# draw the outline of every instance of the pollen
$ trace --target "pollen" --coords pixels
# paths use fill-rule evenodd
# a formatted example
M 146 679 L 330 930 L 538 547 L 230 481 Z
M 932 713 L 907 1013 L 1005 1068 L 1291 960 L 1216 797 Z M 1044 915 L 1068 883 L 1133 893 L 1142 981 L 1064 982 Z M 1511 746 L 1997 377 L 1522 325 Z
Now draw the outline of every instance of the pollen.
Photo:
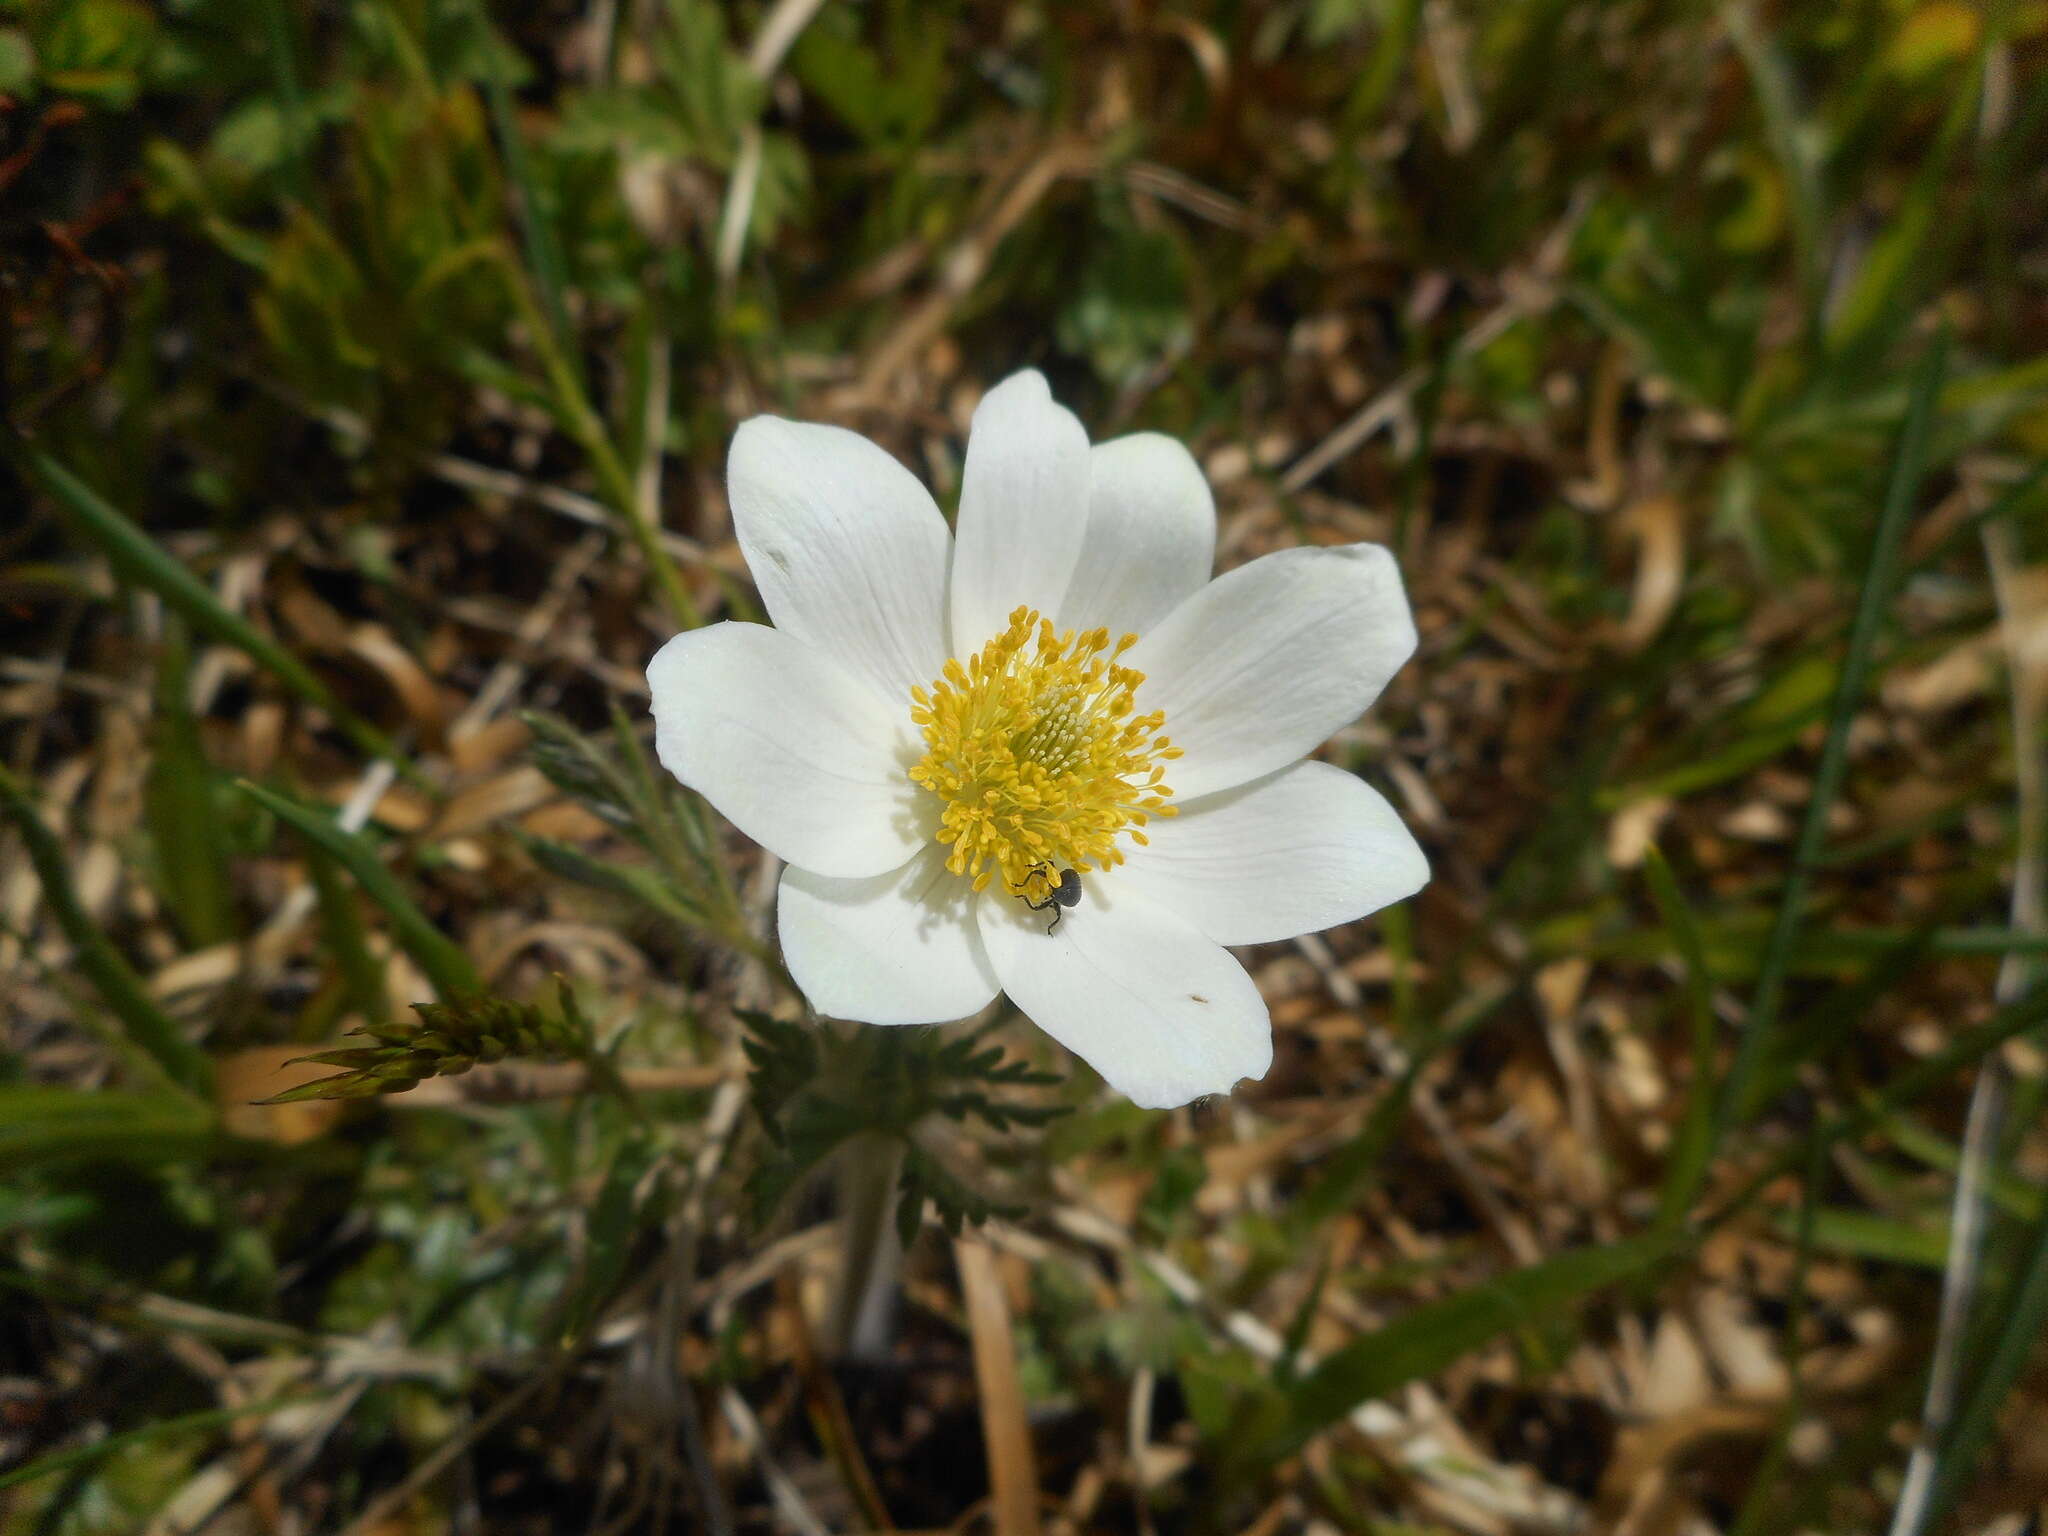
M 1125 861 L 1119 838 L 1145 844 L 1148 819 L 1173 815 L 1165 765 L 1182 754 L 1162 732 L 1164 712 L 1137 713 L 1135 698 L 1145 674 L 1119 663 L 1139 637 L 1128 633 L 1112 644 L 1107 629 L 1059 632 L 1034 609 L 1019 606 L 1004 629 L 965 662 L 952 658 L 929 688 L 913 686 L 911 716 L 928 750 L 907 776 L 944 802 L 937 840 L 951 849 L 946 867 L 971 879 L 977 892 L 999 878 L 1008 894 L 1020 895 L 1056 880 L 1061 867 L 1106 869 Z

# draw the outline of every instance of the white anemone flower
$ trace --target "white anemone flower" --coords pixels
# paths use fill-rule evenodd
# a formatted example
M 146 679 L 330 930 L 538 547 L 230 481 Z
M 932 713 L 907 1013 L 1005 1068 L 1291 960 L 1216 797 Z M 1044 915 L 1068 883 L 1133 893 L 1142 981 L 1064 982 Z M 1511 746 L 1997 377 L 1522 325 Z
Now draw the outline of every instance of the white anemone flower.
M 679 634 L 648 667 L 661 762 L 786 865 L 777 902 L 780 943 L 793 978 L 820 1014 L 883 1025 L 945 1022 L 978 1013 L 999 991 L 1137 1105 L 1170 1108 L 1264 1075 L 1273 1057 L 1268 1007 L 1228 947 L 1282 940 L 1350 921 L 1415 893 L 1428 879 L 1425 857 L 1386 799 L 1356 776 L 1306 755 L 1368 708 L 1417 642 L 1395 561 L 1378 545 L 1284 549 L 1210 580 L 1216 532 L 1213 498 L 1191 454 L 1175 440 L 1146 432 L 1095 445 L 1033 370 L 989 390 L 973 415 L 954 534 L 923 485 L 888 452 L 849 430 L 757 416 L 736 433 L 727 480 L 737 537 L 775 627 L 733 621 Z

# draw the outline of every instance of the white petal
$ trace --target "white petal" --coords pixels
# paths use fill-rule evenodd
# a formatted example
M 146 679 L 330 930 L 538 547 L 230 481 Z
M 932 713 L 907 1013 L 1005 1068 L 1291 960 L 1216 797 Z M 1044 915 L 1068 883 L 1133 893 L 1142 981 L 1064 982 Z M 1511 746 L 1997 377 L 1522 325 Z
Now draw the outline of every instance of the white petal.
M 1026 911 L 1021 901 L 992 888 L 979 898 L 977 914 L 983 940 L 1006 993 L 1040 1028 L 1088 1062 L 1116 1090 L 1143 1108 L 1172 1108 L 1204 1095 L 1226 1093 L 1243 1077 L 1262 1078 L 1272 1059 L 1269 1013 L 1249 975 L 1225 949 L 1109 874 L 1088 874 L 1082 899 L 1048 936 L 1048 914 Z
M 1175 817 L 1154 820 L 1148 827 L 1149 846 L 1131 848 L 1116 878 L 1189 922 L 1219 944 L 1242 945 L 1286 939 L 1349 922 L 1416 893 L 1429 878 L 1426 857 L 1391 805 L 1365 781 L 1330 764 L 1307 760 L 1238 788 L 1186 803 Z
M 1029 370 L 1011 376 L 984 395 L 973 416 L 963 473 L 952 574 L 951 626 L 954 655 L 969 656 L 1004 627 L 1013 608 L 1026 603 L 1051 618 L 1067 588 L 1080 551 L 1088 513 L 1089 453 L 1085 431 L 1073 414 L 1053 402 L 1042 374 Z
M 1268 555 L 1224 575 L 1181 604 L 1127 654 L 1126 663 L 1147 675 L 1137 694 L 1138 709 L 1165 711 L 1165 732 L 1186 754 L 1168 767 L 1167 782 L 1183 800 L 1239 785 L 1298 760 L 1365 710 L 1416 646 L 1416 632 L 1394 559 L 1383 547 L 1361 544 L 1334 548 L 1296 548 Z
M 702 794 L 743 832 L 791 864 L 834 876 L 869 876 L 902 865 L 929 838 L 927 796 L 908 780 L 905 769 L 915 760 L 907 713 L 889 709 L 866 682 L 826 655 L 777 630 L 753 624 L 724 623 L 676 635 L 648 665 L 659 758 L 679 780 Z
M 933 843 L 900 869 L 861 879 L 833 879 L 790 867 L 780 885 L 778 925 L 784 956 L 794 980 L 820 1014 L 877 1024 L 923 1024 L 957 1019 L 979 1012 L 1000 989 L 974 921 L 971 883 L 944 868 L 945 849 Z
M 836 427 L 757 417 L 740 426 L 729 455 L 728 486 L 737 538 L 775 626 L 836 657 L 874 683 L 884 698 L 908 705 L 908 689 L 935 677 L 946 659 L 945 604 L 950 538 L 942 516 L 925 487 L 888 452 L 857 434 Z
M 1063 628 L 1107 627 L 1112 639 L 1126 632 L 1144 633 L 1207 581 L 1213 562 L 1216 528 L 1214 501 L 1205 477 L 1187 449 L 1180 442 L 1157 433 L 1140 433 L 1097 445 L 1090 452 L 1089 512 L 1079 558 L 1056 621 Z

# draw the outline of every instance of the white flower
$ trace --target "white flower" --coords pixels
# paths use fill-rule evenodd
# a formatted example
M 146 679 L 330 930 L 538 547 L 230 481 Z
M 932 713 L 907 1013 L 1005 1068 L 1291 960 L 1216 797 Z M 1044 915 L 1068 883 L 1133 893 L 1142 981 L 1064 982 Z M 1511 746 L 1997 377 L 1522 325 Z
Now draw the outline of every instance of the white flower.
M 1355 776 L 1304 756 L 1367 708 L 1415 647 L 1415 631 L 1393 558 L 1377 545 L 1288 549 L 1209 580 L 1216 533 L 1212 497 L 1190 453 L 1167 437 L 1143 433 L 1094 446 L 1037 372 L 1019 373 L 986 394 L 972 420 L 955 537 L 921 483 L 887 452 L 846 429 L 758 417 L 739 428 L 727 474 L 736 534 L 775 627 L 730 622 L 680 634 L 648 667 L 662 763 L 787 865 L 779 895 L 779 934 L 790 973 L 821 1014 L 882 1024 L 933 1023 L 975 1014 L 999 991 L 1138 1105 L 1169 1108 L 1265 1074 L 1272 1057 L 1269 1013 L 1252 980 L 1225 948 L 1290 938 L 1357 918 L 1416 892 L 1428 877 L 1425 857 L 1384 798 Z M 1080 900 L 1069 909 L 1045 904 L 1069 867 L 1079 871 Z

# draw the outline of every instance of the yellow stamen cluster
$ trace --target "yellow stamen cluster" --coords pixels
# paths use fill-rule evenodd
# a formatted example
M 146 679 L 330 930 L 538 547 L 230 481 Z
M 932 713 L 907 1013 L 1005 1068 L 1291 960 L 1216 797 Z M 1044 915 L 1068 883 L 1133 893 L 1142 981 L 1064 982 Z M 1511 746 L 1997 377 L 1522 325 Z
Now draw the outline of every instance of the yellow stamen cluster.
M 1134 693 L 1144 674 L 1116 663 L 1138 638 L 1128 633 L 1112 646 L 1106 629 L 1059 633 L 1036 610 L 1018 607 L 1006 628 L 963 664 L 954 658 L 929 688 L 913 687 L 911 715 L 929 749 L 908 776 L 945 802 L 937 840 L 951 847 L 948 869 L 971 877 L 978 892 L 1000 875 L 1009 894 L 1024 895 L 1034 879 L 1041 889 L 1058 884 L 1060 868 L 1109 868 L 1125 859 L 1115 840 L 1124 832 L 1141 845 L 1149 816 L 1172 816 L 1164 764 L 1182 754 L 1160 730 L 1164 713 L 1134 714 Z

